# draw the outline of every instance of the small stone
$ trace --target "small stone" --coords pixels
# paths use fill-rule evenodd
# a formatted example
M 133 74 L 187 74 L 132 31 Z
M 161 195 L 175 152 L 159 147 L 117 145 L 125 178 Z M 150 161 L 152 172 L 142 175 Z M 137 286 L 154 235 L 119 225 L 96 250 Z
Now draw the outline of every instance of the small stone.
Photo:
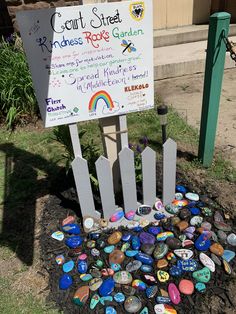
M 175 216 L 171 218 L 171 222 L 173 226 L 177 225 L 181 220 L 180 219 L 178 216 Z
M 178 227 L 179 230 L 182 231 L 186 229 L 189 225 L 187 221 L 181 221 L 175 226 Z
M 223 222 L 216 222 L 215 220 L 214 225 L 216 228 L 225 232 L 230 232 L 232 228 L 231 227 L 231 226 Z
M 177 193 L 175 193 L 175 199 L 180 200 L 184 199 L 183 198 L 183 194 L 179 192 Z
M 155 248 L 154 244 L 143 244 L 141 247 L 141 249 L 145 254 L 152 255 L 153 252 Z
M 186 240 L 187 238 L 185 234 L 180 234 L 179 236 L 179 240 L 182 242 Z M 187 227 L 187 229 L 188 229 L 188 228 Z
M 88 269 L 88 265 L 86 261 L 82 260 L 79 260 L 77 265 L 77 269 L 80 274 L 82 274 L 86 273 Z
M 188 200 L 184 199 L 180 200 L 175 200 L 171 203 L 174 205 L 179 207 L 180 208 L 184 207 L 188 205 Z
M 115 272 L 119 271 L 121 269 L 121 265 L 116 263 L 112 263 L 111 265 L 111 269 Z
M 85 304 L 88 299 L 89 295 L 89 287 L 87 286 L 81 286 L 83 287 L 79 287 L 76 291 L 73 298 L 73 302 L 77 305 L 82 306 Z
M 142 218 L 139 220 L 139 223 L 140 227 L 144 228 L 150 224 L 149 220 Z
M 196 215 L 200 215 L 201 212 L 199 208 L 195 207 L 192 207 L 188 210 L 190 210 L 191 214 L 195 216 Z
M 77 247 L 79 248 L 70 249 L 68 253 L 69 256 L 71 257 L 75 257 L 81 254 L 82 250 L 82 247 Z
M 157 264 L 157 268 L 160 269 L 162 269 L 168 266 L 168 261 L 165 259 L 161 259 L 159 260 L 158 260 Z
M 91 280 L 90 280 L 89 284 L 89 288 L 91 291 L 95 291 L 98 290 L 101 285 L 102 285 L 103 281 L 101 278 L 95 278 Z
M 203 217 L 199 216 L 195 216 L 191 218 L 190 223 L 192 226 L 200 226 L 201 225 L 203 221 Z
M 61 276 L 59 280 L 59 288 L 62 290 L 66 290 L 72 285 L 73 281 L 71 276 L 67 274 L 65 274 Z
M 107 278 L 109 279 L 104 280 L 102 284 L 99 288 L 99 295 L 103 297 L 105 296 L 109 296 L 113 291 L 115 286 L 115 283 L 113 279 L 111 278 Z
M 81 274 L 80 277 L 81 280 L 85 282 L 90 281 L 92 279 L 92 275 L 90 274 Z
M 156 298 L 156 302 L 159 304 L 170 304 L 171 302 L 170 298 L 168 297 L 170 296 L 165 297 L 163 296 L 157 296 Z
M 136 291 L 135 288 L 132 287 L 128 285 L 122 285 L 122 290 L 125 295 L 130 295 L 128 296 L 134 295 Z
M 214 272 L 215 270 L 215 264 L 213 260 L 208 256 L 205 253 L 201 252 L 199 256 L 200 260 L 204 266 L 209 268 L 211 272 Z
M 167 238 L 166 243 L 171 250 L 179 248 L 183 245 L 182 244 L 180 240 L 176 238 Z
M 222 256 L 224 252 L 224 248 L 218 243 L 213 243 L 210 247 L 210 251 L 214 254 L 218 256 Z
M 155 259 L 161 259 L 167 254 L 168 250 L 168 246 L 164 243 L 159 243 L 155 248 L 154 252 L 153 253 Z
M 130 262 L 126 265 L 126 271 L 131 272 L 137 271 L 142 265 L 142 262 L 138 261 L 139 260 L 135 260 Z
M 190 247 L 194 245 L 194 242 L 189 239 L 186 240 L 185 239 L 182 243 L 182 246 L 183 248 L 188 247 Z
M 141 253 L 139 253 L 135 255 L 135 259 L 136 259 L 144 264 L 149 265 L 151 265 L 153 262 L 153 258 L 150 256 L 146 254 L 139 252 Z
M 155 285 L 156 286 L 151 286 L 147 288 L 145 292 L 146 292 L 146 295 L 148 299 L 152 298 L 156 295 L 158 291 L 158 287 Z
M 230 250 L 224 250 L 224 252 L 222 256 L 222 258 L 228 262 L 230 262 L 235 256 L 235 252 Z
M 127 242 L 123 244 L 121 248 L 121 251 L 124 252 L 129 248 L 130 248 L 130 243 Z
M 232 273 L 232 269 L 228 262 L 227 261 L 223 259 L 223 264 L 225 272 L 230 275 Z
M 132 236 L 131 241 L 131 245 L 133 250 L 139 250 L 141 245 L 140 240 L 138 236 Z
M 86 260 L 87 258 L 87 254 L 83 253 L 84 254 L 79 255 L 78 260 Z
M 104 248 L 104 252 L 109 254 L 113 252 L 115 247 L 114 245 L 109 245 L 111 246 L 107 246 Z
M 181 210 L 179 214 L 179 217 L 183 220 L 188 219 L 191 215 L 191 213 L 189 209 L 188 208 L 185 208 L 181 209 Z
M 91 248 L 89 249 L 95 248 L 96 244 L 95 240 L 89 240 L 86 244 L 87 248 Z
M 125 254 L 127 257 L 132 257 L 136 256 L 139 252 L 138 250 L 127 250 L 126 249 Z
M 74 216 L 68 216 L 63 220 L 61 225 L 63 226 L 69 224 L 73 224 L 75 221 L 76 220 Z
M 215 254 L 211 253 L 211 258 L 215 264 L 218 264 L 216 265 L 221 266 L 221 261 Z
M 110 296 L 104 296 L 100 298 L 100 302 L 104 307 L 105 303 L 106 302 L 112 302 L 113 300 L 113 296 L 109 295 Z
M 181 301 L 180 294 L 178 289 L 174 283 L 170 283 L 168 286 L 168 293 L 171 300 L 173 304 L 178 305 Z
M 181 279 L 181 281 L 179 283 L 179 291 L 184 294 L 187 295 L 191 295 L 194 291 L 194 285 L 192 281 L 185 279 Z
M 181 268 L 176 266 L 177 265 L 173 265 L 169 270 L 170 275 L 174 277 L 179 277 L 181 276 L 183 272 Z
M 139 206 L 137 210 L 137 214 L 143 216 L 143 215 L 147 215 L 151 213 L 152 209 L 150 206 L 146 205 L 142 205 L 140 206 Z
M 198 200 L 199 202 L 199 195 L 195 193 L 191 193 L 189 192 L 185 194 L 185 197 L 190 200 L 193 201 L 197 202 Z
M 236 246 L 236 234 L 232 233 L 228 235 L 227 240 L 228 244 L 233 245 L 231 246 Z
M 114 270 L 110 268 L 105 268 L 101 270 L 101 274 L 104 276 L 113 276 L 114 274 Z
M 75 264 L 74 261 L 71 260 L 69 261 L 64 264 L 63 265 L 63 271 L 66 273 L 70 272 L 74 267 Z
M 124 253 L 122 251 L 118 250 L 114 250 L 111 254 L 110 252 L 109 259 L 109 263 L 112 264 L 120 264 L 124 261 L 125 257 Z
M 193 272 L 193 278 L 197 280 L 198 282 L 202 282 L 205 283 L 209 282 L 209 281 L 211 277 L 211 273 L 208 267 L 204 267 L 203 269 Z
M 163 230 L 159 227 L 155 227 L 153 226 L 148 228 L 148 232 L 153 235 L 157 235 L 158 234 Z
M 156 240 L 155 238 L 156 237 L 151 234 L 147 232 L 141 232 L 139 236 L 140 242 L 143 244 L 154 244 Z
M 152 266 L 148 265 L 142 265 L 140 270 L 143 272 L 147 273 L 151 273 L 153 270 Z
M 127 271 L 120 271 L 116 273 L 115 273 L 113 277 L 113 279 L 116 283 L 123 284 L 127 284 L 131 283 L 133 279 L 131 274 Z
M 144 307 L 140 313 L 141 314 L 149 314 L 149 311 L 147 307 Z
M 61 231 L 58 231 L 54 232 L 51 236 L 52 238 L 56 240 L 61 241 L 64 239 L 64 235 Z
M 146 285 L 142 280 L 136 279 L 134 281 L 133 279 L 132 286 L 132 287 L 140 291 L 144 291 L 146 289 Z
M 174 249 L 174 254 L 181 258 L 181 259 L 186 260 L 190 259 L 193 255 L 193 251 L 192 251 L 188 249 L 176 249 L 175 251 Z
M 79 225 L 75 224 L 67 224 L 62 227 L 63 232 L 65 232 L 69 234 L 73 234 L 77 235 L 81 233 L 81 231 Z
M 100 238 L 101 234 L 100 232 L 93 232 L 89 233 L 89 238 L 92 240 L 96 240 Z
M 207 207 L 202 207 L 201 210 L 203 215 L 207 217 L 211 217 L 212 215 L 213 214 L 211 209 Z
M 174 215 L 179 213 L 179 207 L 173 204 L 169 204 L 165 206 L 165 210 L 170 214 Z
M 100 278 L 102 275 L 100 271 L 98 269 L 94 268 L 93 269 L 89 269 L 91 270 L 89 271 L 91 275 L 95 278 Z
M 125 295 L 121 292 L 119 292 L 114 295 L 114 300 L 118 303 L 123 303 L 125 300 Z
M 91 255 L 95 257 L 101 256 L 100 255 L 100 251 L 98 249 L 94 248 L 91 250 Z
M 167 260 L 172 262 L 176 260 L 176 257 L 173 252 L 169 252 L 166 256 Z
M 167 272 L 160 270 L 158 271 L 157 272 L 157 277 L 160 282 L 165 282 L 169 280 L 169 274 Z
M 166 217 L 165 214 L 161 213 L 157 212 L 159 213 L 156 213 L 154 214 L 154 218 L 157 220 L 161 220 L 165 218 Z
M 160 287 L 160 292 L 161 296 L 165 297 L 169 297 L 169 295 L 167 291 L 161 288 Z
M 129 313 L 136 313 L 141 309 L 142 305 L 142 304 L 139 298 L 135 296 L 130 296 L 125 300 L 124 305 L 125 311 Z
M 96 266 L 100 268 L 103 267 L 104 264 L 102 260 L 98 259 L 96 262 Z
M 157 304 L 154 306 L 154 310 L 156 314 L 177 314 L 176 310 L 171 306 L 167 304 Z
M 119 210 L 117 211 L 110 217 L 110 221 L 112 222 L 116 222 L 120 220 L 124 217 L 124 212 L 123 210 Z
M 219 211 L 216 211 L 214 214 L 214 221 L 217 222 L 224 222 L 224 218 L 223 217 Z
M 100 296 L 98 294 L 94 294 L 92 298 L 91 297 L 90 305 L 90 309 L 94 309 L 99 302 L 100 300 Z
M 133 220 L 136 214 L 136 212 L 132 210 L 130 211 L 125 214 L 125 218 L 130 221 Z
M 73 248 L 78 248 L 82 243 L 83 242 L 83 238 L 82 238 L 79 236 L 73 236 L 69 238 L 68 237 L 65 241 L 65 244 L 70 248 L 75 249 Z
M 204 251 L 208 250 L 208 249 L 211 245 L 211 243 L 209 239 L 208 240 L 208 235 L 204 232 L 196 239 L 195 244 L 196 249 L 200 251 Z
M 132 235 L 131 233 L 125 233 L 126 234 L 123 234 L 121 239 L 123 240 L 121 241 L 127 242 L 131 239 Z
M 195 288 L 198 292 L 203 293 L 206 291 L 206 285 L 204 283 L 200 282 L 198 282 L 197 284 L 196 282 Z
M 173 232 L 168 231 L 166 232 L 159 233 L 156 237 L 157 241 L 166 241 L 167 238 L 170 238 L 174 237 L 174 236 Z
M 98 221 L 100 227 L 102 228 L 106 228 L 108 225 L 108 220 L 103 218 L 100 218 Z
M 110 235 L 107 240 L 108 243 L 112 245 L 115 244 L 116 244 L 120 241 L 122 237 L 122 233 L 118 231 L 116 231 Z
M 187 193 L 187 191 L 186 187 L 185 187 L 182 185 L 176 185 L 176 191 L 183 194 Z
M 187 272 L 193 272 L 197 269 L 198 265 L 197 261 L 193 259 L 190 259 L 186 260 L 178 260 L 177 263 L 177 267 L 181 268 L 182 271 Z
M 57 264 L 59 265 L 63 265 L 65 261 L 65 259 L 64 255 L 58 255 L 58 257 L 57 255 L 55 259 Z
M 96 242 L 96 246 L 99 248 L 104 248 L 106 246 L 105 241 L 101 240 L 103 239 L 98 239 Z

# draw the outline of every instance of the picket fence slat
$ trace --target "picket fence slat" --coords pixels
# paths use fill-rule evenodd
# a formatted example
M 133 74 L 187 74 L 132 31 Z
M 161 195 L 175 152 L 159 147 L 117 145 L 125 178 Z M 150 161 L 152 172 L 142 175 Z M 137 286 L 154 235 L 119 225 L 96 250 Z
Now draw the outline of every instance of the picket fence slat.
M 137 202 L 136 183 L 135 173 L 134 160 L 134 152 L 130 149 L 126 147 L 119 152 L 119 160 L 121 176 L 122 186 L 124 205 L 125 212 L 127 212 L 131 210 L 136 210 L 137 206 Z
M 173 140 L 169 138 L 164 144 L 163 147 L 163 195 L 162 193 L 163 200 L 163 204 L 166 205 L 172 202 L 174 198 L 175 194 L 176 178 L 176 164 L 177 148 L 177 144 Z
M 108 159 L 103 156 L 100 156 L 96 162 L 95 161 L 97 175 L 99 183 L 99 189 L 101 198 L 102 206 L 104 217 L 105 219 L 109 219 L 113 213 L 114 213 L 116 208 L 115 203 L 114 190 L 113 181 L 110 163 Z
M 149 147 L 146 147 L 144 151 L 142 153 L 142 170 L 143 190 L 143 203 L 146 205 L 153 206 L 156 200 L 156 152 Z
M 101 216 L 99 212 L 95 210 L 94 200 L 90 181 L 88 165 L 86 160 L 80 157 L 76 157 L 72 162 L 72 166 L 75 182 L 79 200 L 82 216 L 91 216 L 95 218 L 100 218 L 100 215 Z

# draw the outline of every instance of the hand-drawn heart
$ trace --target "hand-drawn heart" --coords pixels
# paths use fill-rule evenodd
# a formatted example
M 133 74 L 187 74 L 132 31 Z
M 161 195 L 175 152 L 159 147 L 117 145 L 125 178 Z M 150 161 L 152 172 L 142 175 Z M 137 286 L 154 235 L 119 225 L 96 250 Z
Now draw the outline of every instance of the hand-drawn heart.
M 140 7 L 139 9 L 136 9 L 134 10 L 136 15 L 139 16 L 140 16 L 141 11 Z

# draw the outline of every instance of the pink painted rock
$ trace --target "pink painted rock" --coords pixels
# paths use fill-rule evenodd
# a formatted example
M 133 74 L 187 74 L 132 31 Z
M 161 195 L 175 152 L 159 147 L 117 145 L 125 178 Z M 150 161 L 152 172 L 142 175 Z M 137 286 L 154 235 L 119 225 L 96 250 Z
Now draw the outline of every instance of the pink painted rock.
M 178 289 L 174 283 L 170 283 L 168 286 L 168 293 L 171 300 L 173 304 L 177 305 L 178 304 L 181 302 L 180 293 Z
M 75 221 L 75 217 L 73 216 L 69 216 L 65 218 L 62 222 L 62 226 L 69 224 L 73 224 Z
M 193 293 L 194 289 L 194 285 L 192 281 L 184 279 L 182 279 L 179 283 L 179 291 L 184 294 L 187 295 L 191 295 Z
M 133 220 L 136 213 L 136 211 L 132 210 L 130 211 L 125 214 L 125 218 L 129 220 Z
M 84 253 L 82 254 L 77 258 L 80 260 L 86 260 L 87 258 L 87 254 Z
M 115 222 L 120 220 L 124 217 L 124 213 L 123 210 L 120 210 L 116 212 L 111 216 L 110 220 L 111 222 Z

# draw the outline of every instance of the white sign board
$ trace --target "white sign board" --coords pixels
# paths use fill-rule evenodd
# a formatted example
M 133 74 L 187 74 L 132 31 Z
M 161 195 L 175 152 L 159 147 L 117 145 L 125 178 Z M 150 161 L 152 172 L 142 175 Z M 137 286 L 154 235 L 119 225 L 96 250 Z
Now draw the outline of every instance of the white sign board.
M 130 1 L 96 4 L 79 6 L 27 11 L 22 11 L 17 14 L 17 19 L 32 76 L 40 111 L 46 127 L 72 123 L 149 109 L 154 106 L 153 69 L 153 39 L 152 0 Z

